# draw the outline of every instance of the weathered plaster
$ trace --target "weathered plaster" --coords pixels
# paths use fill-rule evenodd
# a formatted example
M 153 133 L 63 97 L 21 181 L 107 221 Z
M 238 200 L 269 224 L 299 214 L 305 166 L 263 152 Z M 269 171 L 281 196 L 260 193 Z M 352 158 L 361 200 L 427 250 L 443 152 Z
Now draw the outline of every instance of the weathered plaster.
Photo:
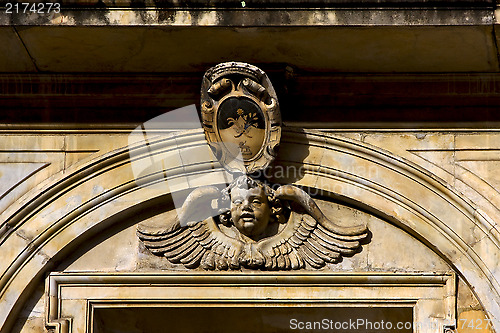
M 473 287 L 480 306 L 474 306 L 475 316 L 481 316 L 483 308 L 495 325 L 498 317 L 495 300 L 498 281 L 498 232 L 496 222 L 497 210 L 482 204 L 491 199 L 482 189 L 482 181 L 454 182 L 454 164 L 464 162 L 453 153 L 445 160 L 425 151 L 452 151 L 481 150 L 481 135 L 488 143 L 484 148 L 490 150 L 497 147 L 491 133 L 450 133 L 441 137 L 436 133 L 419 131 L 416 135 L 380 133 L 366 130 L 362 135 L 327 135 L 311 131 L 304 134 L 289 129 L 285 134 L 279 164 L 304 166 L 304 173 L 288 181 L 314 189 L 322 189 L 324 195 L 349 206 L 326 203 L 322 204 L 326 212 L 342 214 L 347 220 L 367 219 L 374 237 L 361 253 L 346 259 L 338 266 L 330 266 L 329 270 L 339 271 L 355 269 L 371 271 L 441 271 L 450 268 L 459 274 L 467 286 Z M 75 136 L 66 142 L 76 149 L 92 150 L 97 152 L 61 171 L 45 174 L 48 180 L 24 193 L 23 198 L 2 213 L 9 223 L 3 225 L 0 250 L 2 259 L 2 319 L 6 320 L 11 309 L 21 309 L 32 292 L 31 281 L 42 283 L 41 275 L 66 258 L 71 261 L 61 265 L 68 270 L 123 271 L 154 271 L 158 269 L 180 269 L 163 264 L 159 258 L 151 259 L 134 237 L 134 225 L 170 209 L 159 204 L 167 198 L 163 188 L 135 187 L 128 161 L 128 150 L 113 150 L 115 146 L 123 145 L 126 139 L 115 133 L 105 145 L 91 135 Z M 23 153 L 26 159 L 44 147 L 34 146 L 28 135 L 17 143 L 18 149 L 35 151 Z M 461 197 L 460 188 L 472 191 L 483 200 L 475 203 Z M 35 327 L 37 314 L 25 308 L 23 316 L 30 318 L 25 327 Z M 482 168 L 473 171 L 486 180 L 495 169 Z M 17 322 L 14 311 L 4 328 Z M 98 254 L 103 252 L 111 254 L 101 261 Z M 419 252 L 423 257 L 412 260 L 407 259 Z M 104 236 L 102 230 L 112 230 L 110 237 Z M 471 137 L 472 143 L 456 145 Z M 161 140 L 154 147 L 166 147 Z M 48 140 L 52 133 L 39 140 Z M 364 142 L 347 138 L 361 138 Z M 443 179 L 436 174 L 446 175 Z M 150 177 L 145 182 L 155 180 Z

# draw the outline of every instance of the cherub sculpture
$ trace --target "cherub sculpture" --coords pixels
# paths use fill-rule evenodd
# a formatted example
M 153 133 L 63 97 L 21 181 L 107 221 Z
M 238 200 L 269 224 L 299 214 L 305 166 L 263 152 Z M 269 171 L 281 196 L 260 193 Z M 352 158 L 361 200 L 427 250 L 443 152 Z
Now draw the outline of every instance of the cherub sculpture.
M 203 128 L 207 142 L 222 166 L 236 178 L 223 190 L 215 186 L 203 186 L 192 191 L 184 202 L 176 219 L 170 220 L 161 230 L 152 230 L 143 226 L 138 228 L 138 235 L 148 250 L 157 255 L 164 256 L 173 263 L 179 263 L 189 268 L 201 267 L 208 270 L 221 270 L 246 268 L 268 270 L 280 270 L 299 269 L 308 267 L 320 268 L 329 263 L 338 262 L 343 256 L 355 253 L 360 247 L 360 242 L 368 236 L 366 226 L 342 227 L 326 217 L 307 193 L 294 185 L 283 185 L 274 190 L 264 183 L 249 176 L 266 169 L 275 158 L 281 135 L 281 117 L 277 95 L 268 77 L 261 69 L 249 64 L 237 62 L 226 62 L 213 67 L 206 72 L 203 79 L 200 102 Z
M 194 190 L 187 198 L 178 217 L 169 222 L 163 229 L 153 231 L 143 227 L 138 228 L 138 236 L 149 250 L 156 255 L 164 256 L 173 263 L 180 263 L 189 268 L 201 267 L 208 270 L 221 270 L 246 268 L 268 270 L 294 270 L 307 267 L 321 268 L 327 263 L 336 263 L 345 255 L 354 254 L 360 247 L 360 242 L 368 236 L 366 226 L 345 227 L 334 223 L 324 215 L 311 197 L 304 190 L 292 185 L 284 185 L 274 190 L 263 182 L 244 175 L 237 178 L 223 191 L 214 186 L 202 187 Z M 216 208 L 211 208 L 211 201 L 217 201 Z

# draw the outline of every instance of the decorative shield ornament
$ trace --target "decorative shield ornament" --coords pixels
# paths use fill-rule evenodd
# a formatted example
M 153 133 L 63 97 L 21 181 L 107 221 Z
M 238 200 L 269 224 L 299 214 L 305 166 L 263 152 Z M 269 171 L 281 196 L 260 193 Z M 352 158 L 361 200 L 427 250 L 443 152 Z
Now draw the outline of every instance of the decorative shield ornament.
M 249 64 L 238 62 L 227 62 L 218 65 L 208 70 L 204 76 L 201 91 L 201 106 L 203 126 L 206 138 L 220 162 L 228 171 L 251 174 L 266 168 L 276 156 L 276 151 L 281 135 L 281 118 L 277 96 L 267 75 L 259 68 Z

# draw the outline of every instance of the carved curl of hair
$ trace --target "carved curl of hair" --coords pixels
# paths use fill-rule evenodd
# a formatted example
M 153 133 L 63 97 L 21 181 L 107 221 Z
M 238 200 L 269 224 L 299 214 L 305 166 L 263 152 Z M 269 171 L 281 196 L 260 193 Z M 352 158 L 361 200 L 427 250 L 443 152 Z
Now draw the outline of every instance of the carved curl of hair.
M 275 191 L 270 187 L 264 183 L 258 180 L 253 179 L 245 175 L 243 175 L 234 180 L 231 184 L 222 191 L 222 200 L 227 202 L 231 200 L 230 194 L 232 189 L 236 188 L 243 189 L 259 188 L 263 189 L 267 197 L 271 211 L 271 218 L 270 223 L 277 222 L 281 224 L 285 222 L 285 218 L 283 210 L 283 206 L 281 201 L 275 197 Z M 224 225 L 229 226 L 233 224 L 230 211 L 224 211 L 220 213 L 219 218 Z

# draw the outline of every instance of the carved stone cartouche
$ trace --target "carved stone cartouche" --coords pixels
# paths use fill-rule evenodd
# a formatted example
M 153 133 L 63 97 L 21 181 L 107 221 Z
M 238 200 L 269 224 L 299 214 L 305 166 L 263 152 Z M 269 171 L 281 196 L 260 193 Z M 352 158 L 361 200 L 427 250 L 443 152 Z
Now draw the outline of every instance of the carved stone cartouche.
M 276 155 L 276 151 L 281 135 L 281 116 L 277 96 L 267 75 L 260 69 L 252 65 L 239 62 L 230 62 L 217 65 L 206 72 L 203 79 L 201 93 L 201 109 L 203 125 L 206 138 L 222 165 L 231 172 L 251 173 L 266 168 Z

